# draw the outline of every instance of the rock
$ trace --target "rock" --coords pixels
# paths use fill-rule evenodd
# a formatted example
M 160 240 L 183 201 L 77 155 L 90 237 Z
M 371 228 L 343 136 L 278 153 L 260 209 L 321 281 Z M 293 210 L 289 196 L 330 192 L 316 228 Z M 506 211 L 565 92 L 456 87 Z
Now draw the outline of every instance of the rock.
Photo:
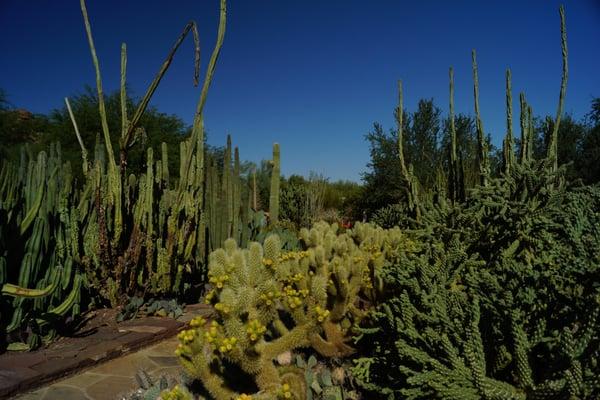
M 288 351 L 278 355 L 276 359 L 279 364 L 283 366 L 286 366 L 291 364 L 292 359 L 292 355 L 290 351 Z

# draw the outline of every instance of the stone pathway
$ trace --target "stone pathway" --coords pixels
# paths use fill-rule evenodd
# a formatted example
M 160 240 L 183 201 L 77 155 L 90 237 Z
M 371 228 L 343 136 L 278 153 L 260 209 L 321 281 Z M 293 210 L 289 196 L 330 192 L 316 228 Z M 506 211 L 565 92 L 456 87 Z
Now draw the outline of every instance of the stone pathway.
M 157 379 L 162 375 L 178 377 L 180 370 L 174 352 L 178 342 L 176 336 L 162 342 L 134 353 L 112 360 L 74 376 L 54 383 L 41 389 L 17 397 L 18 400 L 118 400 L 121 396 L 138 388 L 134 375 L 141 369 L 145 370 L 153 378 Z
M 178 364 L 174 352 L 178 342 L 176 335 L 194 316 L 201 315 L 207 317 L 211 312 L 211 308 L 203 304 L 187 305 L 184 314 L 176 320 L 168 318 L 148 317 L 122 322 L 117 327 L 101 326 L 91 333 L 82 337 L 63 338 L 46 348 L 32 352 L 10 352 L 0 355 L 0 399 L 13 398 L 24 400 L 73 400 L 86 399 L 90 400 L 121 399 L 119 395 L 137 388 L 135 374 L 142 368 L 153 378 L 159 378 L 161 374 L 179 376 Z M 19 393 L 22 397 L 14 397 Z

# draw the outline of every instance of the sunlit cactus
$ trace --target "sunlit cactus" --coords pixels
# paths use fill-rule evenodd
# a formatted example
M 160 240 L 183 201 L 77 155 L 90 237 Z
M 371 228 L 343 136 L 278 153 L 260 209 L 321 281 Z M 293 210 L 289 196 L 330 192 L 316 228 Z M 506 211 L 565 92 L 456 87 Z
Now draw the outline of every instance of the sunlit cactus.
M 226 241 L 224 247 L 211 253 L 208 274 L 212 289 L 206 296 L 206 301 L 214 306 L 218 316 L 210 323 L 200 318 L 193 320 L 190 329 L 181 333 L 179 337 L 181 343 L 176 352 L 182 365 L 191 376 L 200 379 L 215 399 L 227 399 L 242 395 L 229 388 L 225 379 L 213 366 L 222 365 L 224 361 L 233 362 L 253 377 L 259 389 L 258 396 L 273 396 L 285 388 L 297 399 L 304 399 L 306 391 L 303 375 L 287 368 L 278 367 L 273 361 L 279 354 L 304 347 L 311 347 L 325 357 L 344 357 L 354 352 L 350 341 L 354 326 L 360 322 L 369 308 L 375 292 L 381 289 L 378 273 L 386 259 L 413 247 L 399 229 L 385 230 L 369 225 L 360 224 L 353 230 L 337 235 L 337 226 L 321 222 L 309 230 L 304 229 L 300 234 L 304 250 L 288 252 L 282 250 L 280 238 L 276 235 L 268 236 L 263 245 L 252 243 L 245 249 L 240 249 L 232 238 Z

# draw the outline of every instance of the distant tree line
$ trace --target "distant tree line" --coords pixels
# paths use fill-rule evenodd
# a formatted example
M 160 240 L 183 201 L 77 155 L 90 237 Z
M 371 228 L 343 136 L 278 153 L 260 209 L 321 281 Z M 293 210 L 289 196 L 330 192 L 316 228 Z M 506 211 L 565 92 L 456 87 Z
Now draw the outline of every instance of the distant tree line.
M 440 184 L 440 177 L 449 170 L 450 126 L 448 118 L 444 118 L 432 99 L 423 99 L 418 102 L 417 110 L 411 113 L 405 111 L 403 116 L 404 152 L 406 163 L 412 165 L 414 173 L 425 190 L 431 190 Z M 365 135 L 370 151 L 370 159 L 363 177 L 363 187 L 354 200 L 354 218 L 361 218 L 361 214 L 371 215 L 380 208 L 405 201 L 407 190 L 401 174 L 397 129 L 391 129 L 386 132 L 381 124 L 374 123 L 373 129 Z M 558 133 L 558 164 L 567 164 L 567 177 L 571 180 L 579 179 L 588 184 L 600 183 L 600 98 L 594 98 L 591 103 L 591 109 L 582 120 L 576 120 L 570 115 L 566 115 L 562 118 Z M 464 168 L 464 178 L 467 189 L 473 187 L 478 183 L 477 150 L 477 133 L 474 117 L 459 113 L 455 118 L 458 148 L 458 158 L 462 161 Z M 553 129 L 554 117 L 534 117 L 534 141 L 533 156 L 537 159 L 543 158 Z M 502 163 L 502 150 L 490 144 L 489 133 L 487 137 L 489 146 L 492 174 L 499 175 Z M 519 150 L 519 142 L 517 138 L 517 153 Z
M 81 174 L 81 150 L 66 105 L 56 109 L 47 114 L 33 114 L 25 110 L 12 108 L 4 92 L 0 92 L 0 145 L 0 156 L 17 161 L 21 149 L 25 144 L 29 150 L 35 153 L 42 150 L 47 150 L 51 143 L 60 142 L 63 160 L 71 162 L 74 173 Z M 128 154 L 128 168 L 136 172 L 143 168 L 145 160 L 145 148 L 152 147 L 158 151 L 162 142 L 167 143 L 169 151 L 169 167 L 177 170 L 179 163 L 179 144 L 182 138 L 189 133 L 190 129 L 180 117 L 161 112 L 154 107 L 148 107 L 141 119 L 142 133 L 138 141 Z M 89 151 L 93 151 L 96 144 L 101 144 L 102 131 L 98 108 L 98 99 L 94 89 L 88 86 L 81 93 L 69 98 L 70 104 L 77 123 L 83 142 Z M 107 117 L 112 143 L 118 143 L 121 127 L 120 95 L 118 91 L 105 96 Z M 128 109 L 134 109 L 138 100 L 128 97 Z M 119 146 L 114 146 L 116 152 Z
M 60 142 L 63 160 L 70 162 L 75 175 L 82 179 L 82 161 L 81 150 L 66 105 L 56 109 L 47 114 L 34 114 L 22 109 L 15 108 L 9 101 L 5 92 L 0 89 L 0 160 L 19 161 L 21 149 L 25 148 L 33 154 L 49 148 L 52 143 Z M 341 218 L 344 213 L 348 214 L 360 188 L 358 183 L 347 181 L 331 182 L 321 175 L 311 174 L 308 178 L 297 175 L 282 178 L 281 190 L 282 198 L 282 218 L 291 222 L 297 227 L 306 226 L 326 210 L 334 210 L 337 217 Z M 180 141 L 190 133 L 190 129 L 180 117 L 161 112 L 155 107 L 148 107 L 141 120 L 142 134 L 127 156 L 127 169 L 136 173 L 145 171 L 146 148 L 151 147 L 158 152 L 162 142 L 168 143 L 169 169 L 175 172 L 179 167 Z M 97 145 L 103 148 L 102 128 L 98 110 L 98 99 L 94 88 L 85 87 L 82 93 L 70 97 L 69 101 L 83 141 L 89 152 Z M 256 185 L 256 209 L 268 209 L 270 182 L 272 165 L 268 159 L 257 162 L 241 161 L 241 174 L 249 191 Z M 107 116 L 112 143 L 118 143 L 121 130 L 120 92 L 116 91 L 105 96 Z M 204 146 L 221 169 L 224 161 L 224 147 Z M 127 109 L 134 109 L 139 99 L 129 97 Z M 119 146 L 113 145 L 116 159 Z

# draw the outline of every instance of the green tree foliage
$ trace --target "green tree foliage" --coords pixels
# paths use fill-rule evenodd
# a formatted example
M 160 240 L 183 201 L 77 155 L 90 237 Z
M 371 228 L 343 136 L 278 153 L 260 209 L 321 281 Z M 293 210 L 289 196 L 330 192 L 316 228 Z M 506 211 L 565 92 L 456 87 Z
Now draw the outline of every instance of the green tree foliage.
M 134 147 L 128 154 L 127 165 L 129 171 L 138 172 L 144 169 L 146 154 L 146 148 L 151 147 L 158 152 L 162 142 L 167 143 L 169 150 L 170 170 L 174 171 L 178 168 L 179 150 L 179 143 L 189 133 L 189 129 L 179 117 L 163 113 L 154 107 L 148 107 L 140 120 L 140 125 L 143 129 L 143 133 Z M 102 131 L 100 117 L 98 113 L 98 96 L 91 87 L 86 87 L 82 93 L 69 99 L 76 120 L 84 143 L 88 146 L 95 142 L 96 138 Z M 76 140 L 75 132 L 66 107 L 55 109 L 50 115 L 51 127 L 45 138 L 46 143 L 60 141 L 63 146 L 67 159 L 73 163 L 75 170 L 80 170 L 81 160 L 81 150 Z M 119 92 L 115 91 L 105 97 L 107 118 L 116 159 L 121 128 L 120 101 Z M 127 101 L 128 109 L 135 109 L 139 100 L 129 97 Z
M 76 177 L 81 181 L 81 151 L 66 106 L 54 110 L 48 115 L 31 114 L 26 111 L 11 109 L 5 96 L 0 96 L 0 153 L 15 161 L 19 153 L 19 147 L 28 144 L 34 152 L 46 149 L 53 143 L 60 142 L 63 150 L 63 159 L 70 162 Z M 159 153 L 162 141 L 167 143 L 169 151 L 169 166 L 172 171 L 178 169 L 179 145 L 183 137 L 189 133 L 189 129 L 181 118 L 161 112 L 155 107 L 148 107 L 141 119 L 140 124 L 144 132 L 128 155 L 128 171 L 137 173 L 145 169 L 146 148 L 151 147 Z M 102 131 L 100 117 L 98 113 L 98 98 L 92 87 L 85 87 L 83 92 L 69 99 L 84 144 L 90 149 Z M 115 91 L 105 97 L 107 118 L 115 155 L 118 159 L 118 144 L 121 127 L 120 103 L 119 92 Z M 139 100 L 130 97 L 127 99 L 128 109 L 135 109 Z
M 434 103 L 432 99 L 426 100 L 421 99 L 416 111 L 409 114 L 405 112 L 403 117 L 404 155 L 407 165 L 412 165 L 412 169 L 424 190 L 431 191 L 439 182 L 439 171 L 443 169 L 448 154 L 449 132 L 448 123 L 441 120 L 441 111 Z M 370 145 L 370 161 L 368 165 L 369 170 L 363 176 L 364 185 L 362 193 L 358 200 L 358 208 L 370 216 L 377 210 L 387 205 L 407 201 L 408 186 L 402 175 L 398 151 L 398 130 L 390 130 L 387 134 L 381 124 L 375 122 L 373 130 L 365 136 Z M 464 139 L 467 146 L 461 150 L 461 156 L 465 158 L 465 164 L 475 163 L 476 153 L 473 153 L 472 145 L 474 134 L 474 123 L 472 119 L 460 115 L 457 119 L 457 135 L 459 139 Z M 355 218 L 362 217 L 355 214 Z
M 581 156 L 578 165 L 578 169 L 581 173 L 583 178 L 586 183 L 595 183 L 600 182 L 600 97 L 593 100 L 591 110 L 587 116 L 587 131 L 582 141 Z
M 433 187 L 437 169 L 441 161 L 442 155 L 438 146 L 440 137 L 441 123 L 441 110 L 435 106 L 432 99 L 421 99 L 418 104 L 418 108 L 411 116 L 409 129 L 405 131 L 406 155 L 406 161 L 413 165 L 414 173 L 424 187 Z
M 388 133 L 385 132 L 381 124 L 375 123 L 372 131 L 368 133 L 365 137 L 369 143 L 370 149 L 370 161 L 368 165 L 369 170 L 363 176 L 364 185 L 357 209 L 370 213 L 386 205 L 401 201 L 405 196 L 405 186 L 402 180 L 397 142 L 397 132 L 392 130 Z M 361 215 L 356 215 L 355 218 L 360 219 Z
M 474 119 L 468 115 L 462 114 L 455 115 L 456 142 L 460 145 L 457 146 L 457 154 L 458 160 L 463 164 L 465 186 L 470 189 L 477 184 L 479 179 L 477 167 L 477 134 Z M 442 158 L 441 163 L 445 171 L 449 171 L 449 156 L 451 141 L 450 124 L 448 118 L 444 122 L 444 130 L 441 144 Z
M 26 143 L 30 145 L 30 150 L 35 151 L 45 147 L 44 138 L 44 133 L 49 130 L 51 123 L 48 117 L 40 114 L 33 114 L 25 110 L 12 108 L 4 93 L 0 91 L 0 156 L 11 161 L 18 161 L 19 155 L 18 147 Z

